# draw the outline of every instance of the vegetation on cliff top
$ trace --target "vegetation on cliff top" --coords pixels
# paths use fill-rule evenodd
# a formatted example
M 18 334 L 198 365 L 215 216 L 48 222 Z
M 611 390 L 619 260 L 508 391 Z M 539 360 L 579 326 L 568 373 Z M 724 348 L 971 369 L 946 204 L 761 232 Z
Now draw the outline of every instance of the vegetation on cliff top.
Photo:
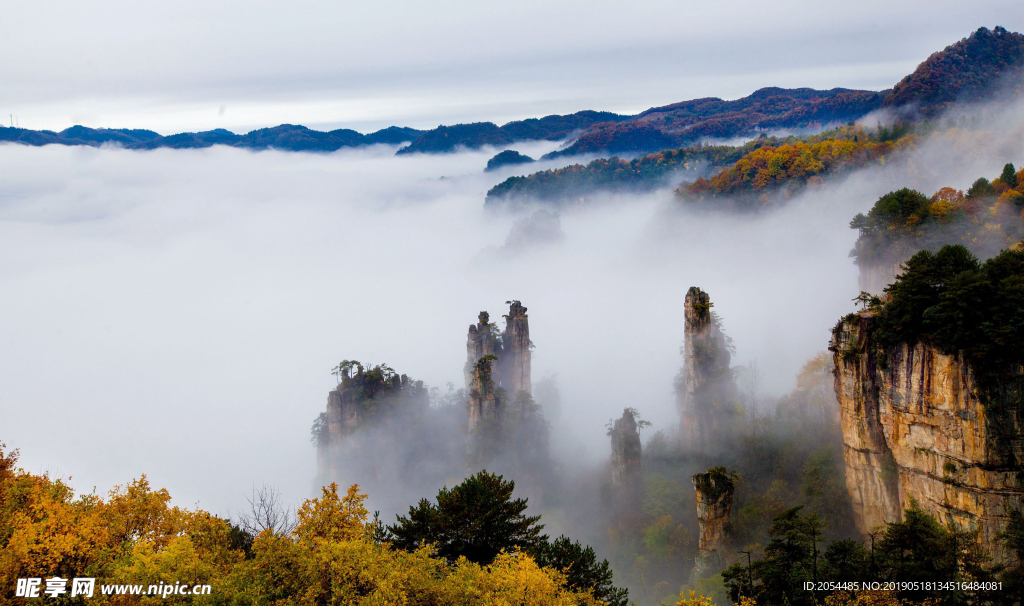
M 386 364 L 374 365 L 364 364 L 355 360 L 344 360 L 331 370 L 338 383 L 336 388 L 345 400 L 354 403 L 360 411 L 360 423 L 372 424 L 386 420 L 428 402 L 428 392 L 422 381 L 414 380 L 404 374 L 399 374 Z M 314 446 L 325 444 L 328 429 L 326 413 L 322 411 L 314 421 L 311 430 L 311 440 Z
M 1024 171 L 1017 171 L 1012 164 L 1006 164 L 1000 176 L 991 182 L 985 178 L 978 178 L 966 192 L 949 187 L 943 187 L 929 197 L 915 190 L 905 188 L 882 196 L 867 214 L 858 214 L 850 223 L 851 228 L 859 230 L 860 234 L 851 255 L 860 266 L 902 262 L 918 249 L 935 251 L 945 244 L 963 244 L 974 254 L 986 258 L 1020 241 L 1024 236 Z
M 726 492 L 730 492 L 734 489 L 735 481 L 739 479 L 738 475 L 735 471 L 727 469 L 725 466 L 715 466 L 702 473 L 695 474 L 693 477 L 695 487 L 698 491 L 711 497 L 716 498 Z
M 355 360 L 344 360 L 331 371 L 338 380 L 338 391 L 348 392 L 353 399 L 362 401 L 385 397 L 403 395 L 412 392 L 418 393 L 424 389 L 421 381 L 414 381 L 404 374 L 400 375 L 386 364 L 374 365 L 364 364 Z
M 982 380 L 994 374 L 1019 374 L 1019 366 L 1024 359 L 1024 250 L 1006 250 L 982 263 L 963 245 L 945 245 L 936 252 L 920 251 L 903 264 L 903 271 L 886 290 L 886 298 L 875 298 L 870 302 L 877 312 L 878 324 L 876 335 L 880 346 L 887 350 L 899 343 L 913 344 L 922 339 L 951 354 L 962 352 Z

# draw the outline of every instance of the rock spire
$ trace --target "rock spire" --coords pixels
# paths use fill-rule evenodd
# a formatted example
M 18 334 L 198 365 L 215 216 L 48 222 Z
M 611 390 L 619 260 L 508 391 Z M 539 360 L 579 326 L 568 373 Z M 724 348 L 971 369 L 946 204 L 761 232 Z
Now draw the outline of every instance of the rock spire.
M 718 445 L 731 425 L 732 418 L 736 413 L 737 392 L 730 368 L 731 355 L 728 341 L 711 309 L 712 305 L 709 294 L 696 287 L 690 287 L 684 300 L 684 364 L 676 383 L 677 404 L 680 416 L 681 434 L 685 446 L 700 452 L 706 452 Z
M 638 423 L 633 409 L 626 408 L 623 413 L 622 417 L 614 421 L 608 432 L 611 438 L 612 457 L 611 462 L 611 480 L 614 508 L 618 514 L 636 514 L 640 512 L 643 495 L 642 458 L 642 449 Z

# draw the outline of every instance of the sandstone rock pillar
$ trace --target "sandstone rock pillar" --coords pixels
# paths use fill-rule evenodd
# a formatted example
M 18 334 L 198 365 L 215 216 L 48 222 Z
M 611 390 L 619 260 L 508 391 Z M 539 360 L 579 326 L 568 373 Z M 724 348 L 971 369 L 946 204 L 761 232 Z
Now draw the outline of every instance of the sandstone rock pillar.
M 708 294 L 697 287 L 690 287 L 684 300 L 684 364 L 677 381 L 677 404 L 680 416 L 681 435 L 687 447 L 703 452 L 720 442 L 723 436 L 720 430 L 729 423 L 734 407 L 731 401 L 736 398 L 737 393 L 730 370 L 731 357 L 726 339 L 711 312 L 712 303 Z
M 730 531 L 730 521 L 734 490 L 732 476 L 722 468 L 713 468 L 707 471 L 695 474 L 692 478 L 697 498 L 697 515 L 700 529 L 699 550 L 695 558 L 694 577 L 701 578 L 721 570 L 725 565 L 725 543 Z
M 485 356 L 498 356 L 500 352 L 500 344 L 496 338 L 494 327 L 489 321 L 489 314 L 485 311 L 481 311 L 478 316 L 478 323 L 469 327 L 467 341 L 467 360 L 464 370 L 466 389 L 468 393 L 472 387 L 474 368 L 478 361 Z
M 621 418 L 615 420 L 610 431 L 612 451 L 612 480 L 613 504 L 619 516 L 639 513 L 643 497 L 642 458 L 642 449 L 638 426 L 632 409 L 626 408 Z
M 502 337 L 502 345 L 503 349 L 501 359 L 503 370 L 501 381 L 503 387 L 509 397 L 515 400 L 520 392 L 532 395 L 531 370 L 531 346 L 527 310 L 518 300 L 511 302 L 509 312 L 506 318 L 506 327 Z
M 478 360 L 474 366 L 468 395 L 469 399 L 469 429 L 471 433 L 477 430 L 482 424 L 497 421 L 500 411 L 500 406 L 495 391 L 495 386 L 492 376 L 494 359 L 494 355 L 486 355 Z

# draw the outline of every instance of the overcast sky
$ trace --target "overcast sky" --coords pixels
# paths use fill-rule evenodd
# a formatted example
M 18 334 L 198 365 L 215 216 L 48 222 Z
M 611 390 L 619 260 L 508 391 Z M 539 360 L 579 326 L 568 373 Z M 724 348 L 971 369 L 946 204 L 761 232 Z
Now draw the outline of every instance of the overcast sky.
M 631 113 L 654 106 L 701 96 L 739 97 L 765 85 L 883 89 L 891 86 L 927 56 L 982 26 L 1024 30 L 1024 13 L 1018 0 L 981 2 L 861 0 L 853 3 L 797 0 L 704 2 L 647 0 L 626 3 L 601 0 L 490 2 L 447 0 L 412 2 L 402 0 L 289 2 L 278 0 L 254 2 L 201 0 L 68 2 L 43 1 L 4 3 L 0 33 L 0 113 L 26 128 L 62 129 L 71 126 L 150 128 L 162 133 L 223 127 L 237 131 L 283 123 L 299 123 L 318 128 L 348 127 L 366 131 L 393 124 L 427 128 L 443 123 L 488 120 L 498 122 L 591 108 Z

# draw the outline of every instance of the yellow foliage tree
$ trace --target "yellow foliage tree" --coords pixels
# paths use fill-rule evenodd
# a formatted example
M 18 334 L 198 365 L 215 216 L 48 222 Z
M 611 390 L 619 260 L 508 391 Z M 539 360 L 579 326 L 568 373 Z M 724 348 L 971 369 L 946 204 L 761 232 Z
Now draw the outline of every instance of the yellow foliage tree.
M 685 591 L 680 592 L 679 599 L 675 606 L 715 606 L 715 605 L 711 598 L 703 595 L 699 595 L 694 591 L 690 590 L 689 596 L 686 596 Z
M 16 470 L 17 450 L 6 454 L 0 445 L 0 605 L 12 599 L 18 577 L 96 577 L 97 589 L 90 604 L 163 604 L 318 605 L 327 604 L 433 606 L 450 605 L 599 606 L 591 592 L 569 590 L 563 571 L 541 567 L 525 553 L 503 553 L 486 568 L 463 558 L 453 564 L 435 556 L 430 545 L 413 552 L 392 549 L 371 537 L 364 495 L 354 485 L 341 497 L 336 484 L 323 488 L 321 497 L 305 501 L 297 512 L 298 524 L 292 537 L 267 530 L 254 539 L 247 553 L 233 546 L 229 522 L 203 511 L 172 507 L 167 490 L 153 490 L 145 477 L 111 491 L 106 501 L 94 495 L 75 496 L 71 488 L 61 481 Z M 103 595 L 102 584 L 157 585 L 212 585 L 211 595 Z

